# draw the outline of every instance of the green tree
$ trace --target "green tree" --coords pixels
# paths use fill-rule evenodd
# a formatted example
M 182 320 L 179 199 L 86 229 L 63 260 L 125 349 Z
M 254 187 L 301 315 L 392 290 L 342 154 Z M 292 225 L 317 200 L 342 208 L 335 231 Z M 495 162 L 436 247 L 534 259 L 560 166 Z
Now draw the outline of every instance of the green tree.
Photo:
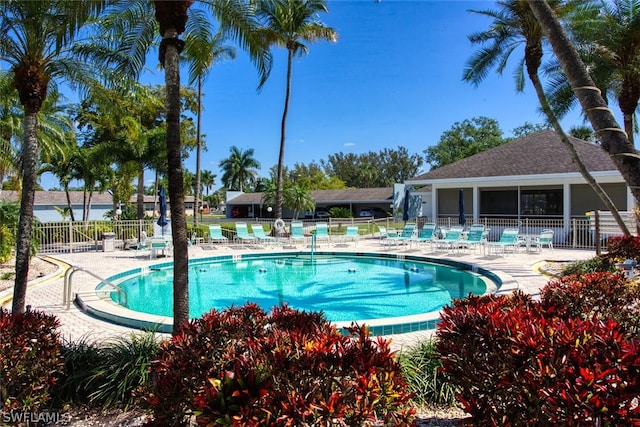
M 310 190 L 303 185 L 290 182 L 285 188 L 284 197 L 284 205 L 288 208 L 292 209 L 294 213 L 294 218 L 298 218 L 300 213 L 302 212 L 315 210 L 316 201 L 312 196 Z
M 76 2 L 56 0 L 47 2 L 37 1 L 6 1 L 0 3 L 0 61 L 8 64 L 24 112 L 22 142 L 22 191 L 18 236 L 16 240 L 16 273 L 12 309 L 15 314 L 25 312 L 25 306 L 31 246 L 30 245 L 34 219 L 33 210 L 36 187 L 39 151 L 37 134 L 38 124 L 38 114 L 42 107 L 52 82 L 65 78 L 77 81 L 86 69 L 85 56 L 80 56 L 70 48 L 86 23 L 105 6 L 106 1 Z
M 276 45 L 287 49 L 287 69 L 285 99 L 281 125 L 281 133 L 278 166 L 275 218 L 280 219 L 282 215 L 283 191 L 284 176 L 283 172 L 286 135 L 286 125 L 291 89 L 292 66 L 294 57 L 304 54 L 309 50 L 303 42 L 311 42 L 322 40 L 333 42 L 337 40 L 337 34 L 334 29 L 326 26 L 317 20 L 318 14 L 322 12 L 326 13 L 328 10 L 324 0 L 258 0 L 257 14 L 264 24 L 260 32 L 268 45 Z
M 221 179 L 224 186 L 229 190 L 243 191 L 245 187 L 250 186 L 254 183 L 257 177 L 257 168 L 260 168 L 260 163 L 254 158 L 254 149 L 248 149 L 244 151 L 233 145 L 230 149 L 230 156 L 220 161 L 219 166 L 224 172 Z
M 623 116 L 624 128 L 630 142 L 634 145 L 634 134 L 637 130 L 635 117 L 640 95 L 640 0 L 612 0 L 610 1 L 586 2 L 579 8 L 566 21 L 577 44 L 581 57 L 589 64 L 589 72 L 606 100 L 608 94 L 614 94 Z M 563 73 L 561 81 L 566 82 L 566 78 Z
M 206 191 L 206 195 L 208 196 L 211 190 L 215 184 L 215 179 L 217 175 L 212 172 L 213 171 L 206 170 L 202 170 L 201 173 L 201 185 Z
M 424 151 L 427 163 L 429 163 L 433 169 L 449 164 L 500 145 L 506 142 L 502 132 L 497 121 L 486 117 L 479 117 L 471 119 L 467 119 L 461 122 L 455 122 L 451 129 L 443 133 L 437 145 L 429 147 Z
M 62 189 L 65 193 L 67 204 L 68 214 L 72 222 L 76 220 L 71 201 L 70 191 L 69 187 L 74 175 L 75 165 L 77 158 L 77 152 L 80 148 L 76 146 L 70 147 L 63 153 L 62 151 L 56 151 L 47 156 L 47 161 L 43 162 L 38 173 L 48 172 L 54 175 L 62 186 Z
M 13 85 L 13 79 L 11 75 L 4 71 L 0 70 L 0 186 L 7 176 L 17 176 L 19 172 L 19 163 L 20 153 L 17 147 L 12 143 L 12 139 L 16 133 L 18 133 L 21 126 L 20 113 L 21 108 L 17 92 Z
M 184 186 L 182 160 L 180 155 L 182 144 L 180 129 L 180 54 L 185 43 L 179 37 L 184 32 L 207 39 L 215 32 L 211 30 L 214 23 L 248 52 L 250 58 L 257 67 L 263 84 L 270 72 L 271 58 L 255 31 L 256 23 L 251 3 L 241 0 L 202 0 L 196 3 L 199 7 L 191 7 L 194 1 L 153 1 L 153 8 L 148 0 L 125 1 L 121 0 L 108 16 L 100 21 L 106 32 L 115 36 L 109 38 L 103 37 L 107 44 L 116 45 L 117 53 L 105 48 L 109 55 L 115 55 L 121 62 L 114 72 L 136 78 L 145 64 L 148 51 L 152 44 L 158 29 L 150 17 L 150 11 L 154 10 L 161 40 L 159 52 L 159 61 L 165 72 L 166 100 L 166 117 L 167 173 L 172 222 L 174 255 L 174 328 L 188 320 L 188 258 L 186 228 L 186 216 L 184 208 Z
M 463 79 L 477 85 L 485 78 L 489 69 L 497 64 L 497 69 L 500 74 L 507 63 L 510 56 L 518 45 L 524 45 L 524 61 L 520 61 L 518 69 L 516 87 L 518 91 L 524 91 L 524 68 L 535 90 L 542 109 L 551 124 L 570 154 L 571 158 L 588 184 L 609 209 L 623 232 L 628 233 L 626 226 L 611 199 L 590 173 L 562 128 L 549 103 L 540 80 L 539 73 L 543 55 L 543 32 L 528 3 L 524 0 L 506 0 L 498 2 L 500 10 L 473 11 L 493 18 L 493 23 L 489 30 L 473 34 L 469 38 L 472 43 L 489 44 L 474 55 L 467 64 Z M 559 0 L 552 0 L 551 5 L 558 13 L 562 13 L 563 3 Z
M 0 200 L 0 263 L 4 263 L 10 259 L 15 242 L 15 230 L 18 225 L 20 214 L 20 209 L 17 203 Z
M 287 179 L 298 184 L 302 185 L 311 190 L 344 189 L 346 188 L 345 183 L 337 177 L 325 174 L 321 166 L 315 162 L 311 162 L 310 164 L 306 165 L 299 163 L 295 163 L 293 167 L 287 175 Z
M 518 139 L 537 132 L 547 129 L 551 126 L 547 124 L 533 124 L 526 121 L 524 124 L 517 127 L 512 130 L 513 138 Z
M 588 126 L 576 126 L 569 129 L 569 134 L 575 137 L 586 141 L 593 142 L 597 142 L 595 135 L 592 128 Z
M 381 172 L 381 180 L 375 183 L 374 187 L 384 187 L 393 185 L 395 183 L 401 183 L 416 176 L 419 172 L 423 164 L 423 157 L 417 154 L 410 154 L 404 146 L 400 146 L 396 149 L 386 148 L 380 152 L 378 162 Z M 376 163 L 372 164 L 375 168 Z
M 640 158 L 626 134 L 617 123 L 613 114 L 607 107 L 607 103 L 591 78 L 575 47 L 570 40 L 552 9 L 546 1 L 536 0 L 530 0 L 529 4 L 541 27 L 549 41 L 574 92 L 600 140 L 602 149 L 609 153 L 636 200 L 640 200 Z

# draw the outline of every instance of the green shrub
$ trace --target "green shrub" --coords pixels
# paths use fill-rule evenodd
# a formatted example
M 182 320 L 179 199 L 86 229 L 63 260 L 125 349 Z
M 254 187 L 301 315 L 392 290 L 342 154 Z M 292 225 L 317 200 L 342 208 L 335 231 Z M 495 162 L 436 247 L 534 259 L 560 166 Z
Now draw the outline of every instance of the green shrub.
M 13 313 L 0 307 L 0 410 L 7 412 L 16 410 L 25 411 L 35 411 L 48 403 L 51 389 L 55 385 L 57 376 L 61 373 L 63 365 L 61 354 L 61 344 L 57 330 L 59 323 L 56 317 L 37 311 L 28 311 L 24 313 Z
M 226 424 L 242 426 L 335 425 L 359 426 L 381 421 L 388 425 L 410 425 L 414 411 L 408 404 L 410 397 L 398 362 L 385 340 L 372 341 L 364 327 L 352 327 L 346 336 L 335 329 L 321 314 L 296 311 L 285 306 L 275 309 L 268 315 L 254 303 L 241 307 L 234 307 L 220 312 L 215 310 L 183 326 L 170 341 L 163 343 L 159 360 L 153 367 L 154 387 L 148 391 L 147 400 L 154 412 L 156 425 L 180 425 L 186 423 L 186 417 L 193 413 L 200 425 Z
M 56 398 L 56 404 L 60 405 L 65 403 L 80 404 L 89 404 L 89 395 L 96 391 L 100 385 L 91 381 L 94 371 L 102 362 L 100 346 L 94 342 L 90 342 L 85 339 L 81 339 L 77 341 L 64 341 L 61 352 L 64 362 L 64 368 L 53 393 Z
M 330 217 L 334 219 L 343 218 L 350 218 L 354 217 L 350 209 L 342 207 L 334 207 L 330 209 L 329 213 Z
M 580 281 L 578 277 L 552 283 L 549 290 L 543 290 L 540 304 L 518 291 L 511 295 L 472 297 L 454 302 L 453 306 L 444 309 L 437 330 L 437 346 L 448 381 L 460 388 L 458 399 L 472 416 L 474 426 L 567 425 L 596 425 L 607 426 L 640 425 L 640 411 L 637 400 L 640 393 L 640 339 L 627 328 L 611 318 L 616 301 L 603 308 L 596 307 L 600 299 L 613 298 L 620 287 L 617 282 L 624 282 L 623 276 L 599 273 Z M 622 297 L 627 302 L 618 306 L 617 311 L 637 310 L 638 300 L 629 301 Z
M 126 409 L 131 405 L 136 403 L 136 396 L 133 392 L 142 387 L 150 387 L 150 364 L 157 358 L 160 342 L 155 333 L 148 332 L 117 338 L 113 341 L 99 344 L 89 343 L 84 340 L 68 344 L 64 350 L 65 372 L 58 390 L 60 399 L 70 402 L 84 403 L 105 408 L 121 407 Z
M 593 257 L 593 258 L 573 262 L 566 266 L 562 271 L 562 275 L 586 274 L 595 272 L 608 271 L 612 272 L 615 271 L 615 267 L 600 257 Z
M 150 386 L 150 366 L 157 357 L 159 352 L 160 341 L 155 333 L 147 332 L 148 333 L 132 334 L 127 337 L 118 338 L 102 345 L 100 353 L 100 363 L 95 367 L 90 381 L 98 385 L 97 389 L 91 392 L 89 396 L 92 404 L 99 405 L 106 408 L 120 406 L 126 408 L 136 401 L 133 392 L 141 387 Z
M 11 259 L 12 254 L 15 244 L 14 236 L 10 229 L 4 224 L 0 224 L 0 263 L 4 263 Z
M 444 375 L 441 371 L 442 363 L 433 340 L 429 339 L 419 343 L 419 345 L 399 354 L 399 360 L 402 368 L 402 372 L 406 379 L 408 384 L 408 390 L 413 396 L 412 400 L 419 406 L 440 407 L 448 407 L 455 404 L 456 389 L 447 382 Z

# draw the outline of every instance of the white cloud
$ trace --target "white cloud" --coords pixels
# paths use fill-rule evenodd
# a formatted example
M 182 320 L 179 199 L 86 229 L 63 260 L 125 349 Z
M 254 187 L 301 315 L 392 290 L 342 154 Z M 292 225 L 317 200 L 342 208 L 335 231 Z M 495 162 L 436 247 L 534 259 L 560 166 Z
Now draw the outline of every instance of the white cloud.
M 345 147 L 349 147 L 357 145 L 353 142 L 348 142 L 344 144 Z

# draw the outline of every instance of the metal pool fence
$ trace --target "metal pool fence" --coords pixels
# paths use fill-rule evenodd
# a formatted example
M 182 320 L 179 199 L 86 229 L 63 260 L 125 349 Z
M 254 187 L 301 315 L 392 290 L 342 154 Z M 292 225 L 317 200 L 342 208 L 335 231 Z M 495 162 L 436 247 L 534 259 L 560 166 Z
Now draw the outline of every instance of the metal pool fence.
M 109 251 L 125 249 L 130 245 L 134 245 L 143 231 L 150 237 L 154 234 L 155 220 L 140 220 L 67 221 L 39 223 L 35 235 L 39 243 L 38 253 L 62 253 L 94 251 Z M 553 244 L 555 248 L 596 249 L 596 235 L 600 236 L 602 246 L 609 236 L 622 234 L 613 227 L 600 228 L 596 234 L 594 221 L 586 217 L 570 219 L 567 223 L 561 219 L 499 218 L 481 218 L 478 222 L 485 225 L 489 231 L 488 241 L 498 241 L 503 229 L 517 227 L 522 234 L 532 235 L 539 233 L 544 229 L 554 230 Z M 380 226 L 388 228 L 402 228 L 404 224 L 400 219 L 388 218 L 375 220 L 354 218 L 339 219 L 334 217 L 321 220 L 302 220 L 305 234 L 311 233 L 318 221 L 327 223 L 331 234 L 340 234 L 349 225 L 358 225 L 361 237 L 376 237 Z M 263 224 L 268 232 L 273 225 L 273 219 L 265 218 L 250 218 L 232 219 L 205 219 L 196 230 L 190 222 L 188 226 L 188 235 L 195 238 L 194 243 L 206 242 L 208 238 L 208 224 L 219 223 L 230 242 L 234 241 L 236 221 L 251 224 Z M 420 228 L 425 222 L 434 222 L 439 227 L 446 228 L 457 225 L 457 218 L 440 218 L 435 220 L 430 218 L 420 217 L 415 220 Z M 289 227 L 289 219 L 285 224 Z M 634 225 L 632 233 L 636 231 Z

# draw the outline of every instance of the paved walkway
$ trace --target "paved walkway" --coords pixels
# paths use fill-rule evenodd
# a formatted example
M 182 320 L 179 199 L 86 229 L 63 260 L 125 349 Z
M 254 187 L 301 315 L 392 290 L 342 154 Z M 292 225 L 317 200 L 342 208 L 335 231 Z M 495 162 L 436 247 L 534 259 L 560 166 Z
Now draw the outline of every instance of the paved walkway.
M 541 274 L 536 268 L 543 260 L 556 260 L 561 261 L 586 259 L 595 256 L 593 251 L 548 249 L 538 253 L 521 252 L 504 256 L 488 255 L 480 253 L 456 253 L 444 251 L 433 251 L 431 247 L 421 248 L 409 248 L 405 246 L 382 246 L 378 239 L 369 238 L 358 241 L 356 247 L 352 243 L 347 246 L 322 245 L 317 251 L 386 252 L 426 256 L 436 258 L 447 258 L 470 263 L 490 270 L 499 275 L 508 289 L 517 288 L 535 295 L 550 278 Z M 61 321 L 61 336 L 66 340 L 84 339 L 88 341 L 106 340 L 116 337 L 130 334 L 136 330 L 120 326 L 91 317 L 72 304 L 68 308 L 63 302 L 64 272 L 67 266 L 63 264 L 57 273 L 32 283 L 27 293 L 27 305 L 56 315 Z M 149 252 L 121 251 L 113 252 L 92 252 L 55 255 L 55 259 L 69 265 L 80 266 L 104 278 L 136 267 L 152 265 L 166 260 L 149 260 Z M 264 247 L 255 249 L 239 247 L 239 245 L 216 245 L 195 246 L 189 249 L 191 258 L 251 252 L 266 252 Z M 390 335 L 385 337 L 392 339 L 392 348 L 398 350 L 411 345 L 430 335 L 432 331 L 423 331 L 403 334 Z M 0 304 L 8 304 L 10 297 L 9 292 L 0 293 Z M 277 246 L 275 252 L 288 251 Z M 297 251 L 306 249 L 299 243 Z

